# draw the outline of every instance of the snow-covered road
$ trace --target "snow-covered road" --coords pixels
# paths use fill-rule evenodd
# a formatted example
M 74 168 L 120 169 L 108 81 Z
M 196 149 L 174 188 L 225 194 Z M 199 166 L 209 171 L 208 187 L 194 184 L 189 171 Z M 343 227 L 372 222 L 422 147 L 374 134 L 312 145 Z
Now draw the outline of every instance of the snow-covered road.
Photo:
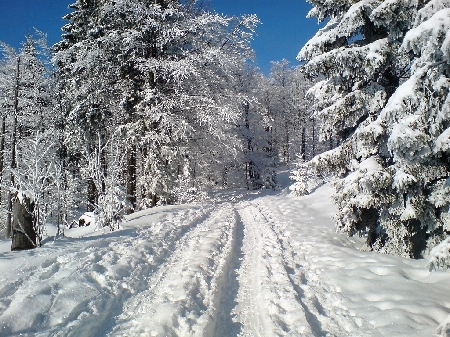
M 70 230 L 66 239 L 48 242 L 42 248 L 23 252 L 8 252 L 4 241 L 0 247 L 0 336 L 293 336 L 431 336 L 436 334 L 437 326 L 450 314 L 450 295 L 447 290 L 450 279 L 449 272 L 427 272 L 426 261 L 415 261 L 358 250 L 362 243 L 335 232 L 330 219 L 333 209 L 329 196 L 332 190 L 325 186 L 309 197 L 298 198 L 285 194 L 278 195 L 244 194 L 195 205 L 161 207 L 134 214 L 127 219 L 122 230 L 110 233 L 89 233 L 89 228 Z

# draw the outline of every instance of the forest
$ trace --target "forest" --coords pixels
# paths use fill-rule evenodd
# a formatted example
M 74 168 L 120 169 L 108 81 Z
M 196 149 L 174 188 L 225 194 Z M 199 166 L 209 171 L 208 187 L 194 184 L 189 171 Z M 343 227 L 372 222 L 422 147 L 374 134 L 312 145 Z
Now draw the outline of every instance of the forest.
M 264 76 L 254 64 L 251 42 L 259 23 L 256 14 L 230 17 L 210 11 L 196 0 L 76 0 L 66 17 L 62 40 L 50 47 L 42 31 L 26 37 L 19 51 L 3 43 L 0 65 L 0 209 L 0 230 L 8 238 L 25 230 L 14 225 L 14 204 L 22 204 L 31 217 L 36 239 L 26 238 L 36 247 L 40 245 L 42 228 L 48 221 L 67 227 L 87 210 L 98 215 L 99 226 L 117 229 L 124 215 L 154 206 L 198 201 L 208 197 L 209 189 L 277 189 L 276 173 L 279 167 L 288 167 L 296 183 L 291 187 L 297 195 L 308 194 L 325 181 L 335 184 L 336 226 L 350 235 L 365 236 L 368 250 L 414 258 L 430 256 L 432 268 L 448 268 L 450 264 L 450 113 L 449 108 L 450 0 L 307 0 L 314 6 L 309 15 L 325 24 L 298 54 L 299 66 L 291 66 L 287 60 L 273 61 L 270 75 Z

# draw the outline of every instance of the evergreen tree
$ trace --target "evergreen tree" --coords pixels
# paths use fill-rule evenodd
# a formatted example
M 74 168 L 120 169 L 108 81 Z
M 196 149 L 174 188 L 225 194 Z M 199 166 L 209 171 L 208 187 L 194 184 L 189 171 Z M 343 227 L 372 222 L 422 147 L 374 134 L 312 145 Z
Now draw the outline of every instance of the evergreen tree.
M 113 117 L 117 116 L 118 105 L 117 96 L 114 85 L 117 81 L 117 72 L 118 66 L 114 59 L 115 48 L 108 37 L 108 26 L 102 22 L 102 11 L 103 1 L 90 1 L 80 0 L 70 6 L 74 11 L 64 17 L 70 23 L 62 28 L 66 32 L 63 36 L 63 40 L 54 46 L 55 53 L 54 60 L 59 72 L 58 76 L 63 84 L 62 91 L 64 97 L 61 101 L 63 113 L 66 117 L 64 129 L 65 136 L 64 155 L 72 161 L 68 164 L 72 169 L 71 175 L 75 174 L 75 182 L 84 178 L 86 182 L 87 202 L 87 210 L 94 210 L 97 200 L 99 192 L 91 176 L 81 177 L 79 168 L 87 165 L 85 160 L 96 148 L 98 138 L 103 142 L 113 131 L 114 121 Z M 106 164 L 103 159 L 104 165 L 100 168 L 106 172 Z
M 321 138 L 329 141 L 334 138 L 341 144 L 336 148 L 318 156 L 310 162 L 309 166 L 322 174 L 337 174 L 335 201 L 337 206 L 336 220 L 340 228 L 352 235 L 359 233 L 368 233 L 367 244 L 372 247 L 381 240 L 381 210 L 393 200 L 390 188 L 392 180 L 386 169 L 391 163 L 392 157 L 386 145 L 386 138 L 375 141 L 377 129 L 371 128 L 371 123 L 376 120 L 388 100 L 394 93 L 409 71 L 409 61 L 408 54 L 400 49 L 405 33 L 412 27 L 412 21 L 419 5 L 417 1 L 385 1 L 379 0 L 344 2 L 340 1 L 327 2 L 310 0 L 314 7 L 308 15 L 317 17 L 321 21 L 329 19 L 328 23 L 305 46 L 300 52 L 299 59 L 306 60 L 305 70 L 309 75 L 323 77 L 310 91 L 315 95 L 315 115 L 321 122 Z
M 407 80 L 401 84 L 382 111 L 379 118 L 367 127 L 377 131 L 373 133 L 376 142 L 381 140 L 392 156 L 392 161 L 386 169 L 387 174 L 391 177 L 388 190 L 391 196 L 389 202 L 380 210 L 379 233 L 374 247 L 383 252 L 392 253 L 414 257 L 421 257 L 427 254 L 430 249 L 450 234 L 449 219 L 448 185 L 449 173 L 449 110 L 449 53 L 450 1 L 431 1 L 418 11 L 411 29 L 406 34 L 400 50 L 411 55 L 411 71 Z M 445 266 L 444 262 L 434 261 L 433 266 Z

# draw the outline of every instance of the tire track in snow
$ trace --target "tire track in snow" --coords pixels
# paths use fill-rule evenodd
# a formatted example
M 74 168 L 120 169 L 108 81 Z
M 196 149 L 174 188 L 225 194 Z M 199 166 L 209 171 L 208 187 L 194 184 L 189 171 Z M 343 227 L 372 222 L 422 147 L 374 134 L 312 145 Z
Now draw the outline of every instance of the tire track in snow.
M 118 325 L 110 334 L 116 336 L 131 336 L 143 334 L 147 336 L 212 336 L 216 327 L 217 309 L 221 300 L 221 291 L 226 274 L 230 264 L 230 256 L 234 248 L 234 239 L 236 231 L 236 217 L 232 206 L 225 204 L 212 212 L 209 217 L 186 234 L 177 244 L 173 253 L 149 281 L 149 289 L 135 296 L 126 303 L 124 313 L 118 317 Z
M 132 297 L 139 297 L 139 294 L 147 291 L 152 275 L 156 274 L 164 263 L 172 256 L 177 245 L 190 231 L 194 230 L 197 225 L 209 217 L 212 211 L 212 207 L 201 207 L 184 210 L 179 212 L 174 215 L 170 213 L 163 217 L 161 221 L 141 229 L 136 239 L 132 241 L 131 246 L 126 248 L 125 255 L 132 254 L 122 265 L 126 266 L 125 269 L 133 271 L 126 277 L 125 287 L 128 291 L 127 296 L 123 297 L 113 297 L 116 303 L 114 312 L 110 312 L 111 322 L 107 329 L 101 334 L 106 335 L 108 331 L 112 331 L 116 323 L 116 317 L 123 313 L 123 307 L 125 302 Z M 138 259 L 136 256 L 133 252 L 138 252 Z
M 212 207 L 204 208 L 195 207 L 172 213 L 156 212 L 159 222 L 111 233 L 76 239 L 71 239 L 55 242 L 54 247 L 43 247 L 38 254 L 45 254 L 48 248 L 50 257 L 46 259 L 36 268 L 27 270 L 27 275 L 21 276 L 20 282 L 14 283 L 3 291 L 8 308 L 0 314 L 0 321 L 9 322 L 2 333 L 12 336 L 20 334 L 24 336 L 85 336 L 104 335 L 114 326 L 114 317 L 121 313 L 123 304 L 127 299 L 147 289 L 149 276 L 170 257 L 177 242 L 201 221 L 209 216 Z M 28 330 L 18 331 L 13 327 L 18 317 L 9 317 L 8 309 L 22 304 L 14 300 L 26 297 L 30 306 L 38 305 L 47 314 L 45 319 L 40 315 L 25 318 L 30 321 Z M 26 255 L 35 254 L 34 252 L 22 252 Z M 58 250 L 62 254 L 55 254 L 54 249 Z
M 220 299 L 218 302 L 218 307 L 216 317 L 216 322 L 213 337 L 224 337 L 228 336 L 233 337 L 239 335 L 241 328 L 241 324 L 233 321 L 233 309 L 237 304 L 236 300 L 239 288 L 238 275 L 238 270 L 240 269 L 243 256 L 242 247 L 243 249 L 244 226 L 241 218 L 235 209 L 236 223 L 233 240 L 233 245 L 228 260 L 228 266 L 224 272 L 222 281 Z
M 269 211 L 270 205 L 270 199 L 262 199 L 266 203 L 258 202 L 255 203 L 261 213 L 277 235 L 277 238 L 283 250 L 283 262 L 291 283 L 297 294 L 297 299 L 304 309 L 307 320 L 311 327 L 313 336 L 348 336 L 350 331 L 357 331 L 359 324 L 357 324 L 358 319 L 352 314 L 348 312 L 343 304 L 341 295 L 336 287 L 325 284 L 322 280 L 324 276 L 322 271 L 314 269 L 308 259 L 308 249 L 314 249 L 314 237 L 305 238 L 304 242 L 298 243 L 294 250 L 290 237 L 289 227 L 285 224 L 290 222 L 284 215 L 280 213 L 275 216 Z M 303 205 L 305 209 L 305 214 L 311 214 L 312 210 L 308 210 L 307 205 Z M 365 334 L 360 334 L 357 336 L 365 336 Z
M 255 207 L 254 202 L 244 202 L 239 205 L 238 211 L 244 224 L 244 235 L 243 248 L 244 256 L 238 278 L 240 287 L 237 298 L 238 304 L 234 310 L 235 320 L 242 324 L 242 330 L 239 336 L 309 336 L 313 335 L 302 305 L 298 303 L 296 291 L 293 287 L 286 269 L 283 264 L 283 250 L 274 231 L 259 210 Z
M 304 311 L 306 319 L 311 329 L 311 334 L 316 337 L 326 336 L 327 332 L 322 329 L 322 324 L 318 317 L 323 314 L 323 310 L 320 305 L 316 297 L 306 293 L 304 288 L 308 283 L 302 266 L 295 262 L 297 255 L 294 251 L 290 243 L 288 238 L 282 238 L 280 234 L 280 229 L 272 219 L 273 218 L 267 210 L 262 207 L 259 203 L 255 202 L 255 205 L 275 234 L 278 242 L 281 246 L 283 259 L 282 263 L 291 284 L 296 293 L 296 298 L 298 302 L 302 307 Z

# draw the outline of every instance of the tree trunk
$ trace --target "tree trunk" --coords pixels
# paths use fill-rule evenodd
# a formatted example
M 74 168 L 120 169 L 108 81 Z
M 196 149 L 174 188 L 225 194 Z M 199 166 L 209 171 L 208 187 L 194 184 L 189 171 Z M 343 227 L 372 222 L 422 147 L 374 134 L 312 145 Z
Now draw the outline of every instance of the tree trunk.
M 11 164 L 10 166 L 11 170 L 15 169 L 17 165 L 16 162 L 16 152 L 17 130 L 17 121 L 19 110 L 19 91 L 20 69 L 20 56 L 17 60 L 16 79 L 14 94 L 14 117 L 12 134 L 11 149 Z M 7 219 L 6 228 L 6 237 L 12 237 L 12 212 L 13 208 L 12 199 L 13 196 L 11 192 L 9 192 L 8 197 Z M 15 186 L 14 174 L 11 172 L 10 176 L 11 188 Z
M 290 144 L 289 127 L 289 123 L 287 118 L 285 118 L 285 145 L 284 160 L 286 164 L 290 162 Z
M 2 204 L 2 195 L 3 189 L 2 191 L 3 179 L 4 162 L 5 160 L 4 155 L 5 147 L 6 127 L 6 118 L 4 115 L 2 118 L 1 134 L 0 143 L 0 208 Z
M 301 158 L 302 160 L 306 160 L 306 127 L 304 126 L 302 127 L 301 140 L 301 151 L 300 149 Z
M 127 200 L 131 206 L 129 213 L 133 213 L 136 208 L 136 203 L 137 199 L 136 194 L 136 190 L 137 184 L 136 179 L 137 173 L 136 175 L 137 164 L 136 151 L 136 146 L 132 145 L 128 151 L 127 158 Z
M 316 140 L 315 133 L 316 133 L 315 129 L 316 125 L 315 118 L 313 118 L 312 121 L 312 158 L 314 158 L 316 154 Z
M 107 159 L 106 161 L 107 153 L 106 147 L 103 148 L 99 148 L 100 153 L 100 157 L 101 171 L 102 172 L 101 179 L 101 185 L 102 193 L 106 193 L 106 180 L 108 172 Z M 103 139 L 101 139 L 101 147 L 103 147 Z
M 251 134 L 250 131 L 249 108 L 250 108 L 249 102 L 246 101 L 243 106 L 244 106 L 245 126 L 245 136 L 247 144 L 245 169 L 246 173 L 245 175 L 247 190 L 250 190 L 250 186 L 254 187 L 255 181 L 255 170 L 253 160 L 251 159 L 252 147 L 253 147 Z M 224 172 L 224 178 L 227 172 L 226 166 Z M 223 180 L 225 183 L 225 178 Z
M 222 171 L 222 188 L 226 188 L 228 185 L 228 167 L 225 165 Z M 247 189 L 249 189 L 248 186 L 248 179 L 246 179 L 247 183 Z M 246 176 L 248 171 L 246 169 Z M 246 167 L 248 164 L 249 163 L 246 163 Z
M 27 196 L 23 196 L 20 201 L 16 193 L 13 197 L 13 207 L 12 236 L 12 243 L 11 250 L 17 250 L 32 249 L 37 247 L 37 235 L 34 224 L 34 216 L 33 218 L 35 204 Z
M 98 192 L 93 179 L 89 177 L 88 181 L 87 192 L 87 211 L 91 212 L 95 210 L 98 200 Z
M 145 167 L 148 155 L 148 150 L 146 146 L 145 146 L 141 149 L 140 154 L 140 169 L 141 175 L 145 175 L 146 173 L 146 169 Z M 151 195 L 149 193 L 146 184 L 144 183 L 145 184 L 140 184 L 140 193 L 141 197 L 140 197 L 144 202 L 145 208 L 147 204 L 149 199 L 151 199 Z

